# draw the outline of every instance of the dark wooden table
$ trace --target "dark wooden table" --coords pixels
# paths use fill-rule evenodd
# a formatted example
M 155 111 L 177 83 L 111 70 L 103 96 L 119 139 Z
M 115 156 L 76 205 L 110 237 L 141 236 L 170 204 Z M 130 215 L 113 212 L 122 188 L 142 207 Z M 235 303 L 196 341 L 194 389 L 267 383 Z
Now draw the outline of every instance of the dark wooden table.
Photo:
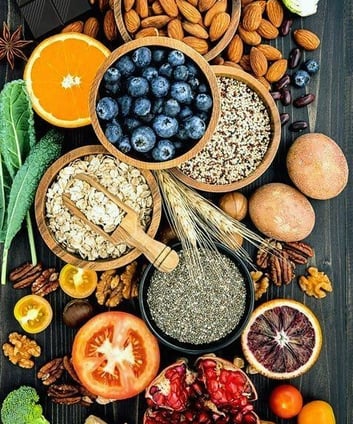
M 353 194 L 350 184 L 340 196 L 329 201 L 311 201 L 316 213 L 316 226 L 307 241 L 315 248 L 314 264 L 330 276 L 335 290 L 324 299 L 318 300 L 303 295 L 295 282 L 286 287 L 272 288 L 267 299 L 278 297 L 294 298 L 305 303 L 315 312 L 321 323 L 324 336 L 324 344 L 319 360 L 308 373 L 292 381 L 302 392 L 305 400 L 322 399 L 330 402 L 334 409 L 337 424 L 353 424 L 352 408 L 353 386 L 351 359 L 353 355 L 353 337 L 351 324 L 353 319 L 352 260 L 352 220 Z M 335 139 L 345 152 L 351 167 L 353 154 L 353 54 L 353 8 L 350 0 L 320 0 L 318 13 L 304 20 L 296 19 L 294 28 L 304 27 L 314 30 L 321 38 L 321 49 L 305 56 L 316 58 L 322 67 L 310 84 L 310 90 L 316 94 L 317 100 L 309 109 L 295 110 L 290 107 L 288 111 L 295 119 L 307 119 L 310 123 L 310 131 L 324 133 Z M 66 296 L 57 292 L 49 296 L 55 313 L 54 321 L 48 330 L 34 337 L 43 348 L 43 353 L 37 361 L 34 369 L 24 370 L 14 366 L 1 354 L 0 359 L 0 402 L 10 390 L 22 384 L 34 385 L 41 394 L 45 415 L 52 424 L 82 424 L 89 413 L 95 413 L 111 424 L 140 424 L 145 406 L 143 395 L 124 402 L 116 402 L 105 407 L 97 405 L 89 409 L 77 406 L 58 406 L 46 399 L 44 387 L 36 378 L 36 372 L 43 363 L 57 356 L 61 356 L 69 352 L 74 333 L 62 324 L 61 315 L 64 304 L 69 300 Z M 9 285 L 0 287 L 0 344 L 4 343 L 10 331 L 21 331 L 13 316 L 13 305 L 21 295 Z M 266 182 L 275 181 L 288 182 L 284 159 L 288 147 L 296 136 L 284 128 L 280 149 L 272 166 L 262 178 L 242 191 L 248 195 L 257 187 Z M 269 391 L 278 383 L 255 374 L 252 379 L 258 390 L 259 397 L 256 408 L 261 418 L 281 423 L 286 422 L 277 419 L 268 411 L 267 402 Z M 22 231 L 12 245 L 9 262 L 9 270 L 30 259 L 25 231 Z M 84 144 L 97 142 L 90 127 L 80 130 L 65 131 L 65 150 Z M 0 22 L 7 21 L 13 29 L 23 22 L 14 0 L 0 0 Z M 62 263 L 47 249 L 38 233 L 36 233 L 37 249 L 40 260 L 47 266 L 61 267 Z M 0 66 L 1 87 L 5 82 L 23 76 L 20 63 L 13 72 L 2 62 Z M 286 56 L 294 45 L 290 36 L 275 42 Z M 228 349 L 217 354 L 229 358 L 241 354 L 239 343 L 235 343 Z M 178 357 L 177 353 L 162 348 L 162 366 L 166 365 Z M 132 303 L 128 308 L 138 313 L 137 306 Z

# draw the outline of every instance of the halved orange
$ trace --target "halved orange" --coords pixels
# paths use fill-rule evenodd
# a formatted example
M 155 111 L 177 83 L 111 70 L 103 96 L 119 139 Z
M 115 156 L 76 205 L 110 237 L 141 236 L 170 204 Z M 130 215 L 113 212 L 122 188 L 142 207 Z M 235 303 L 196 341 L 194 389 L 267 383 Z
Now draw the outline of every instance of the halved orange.
M 62 33 L 47 38 L 36 47 L 29 58 L 24 71 L 24 77 L 31 100 L 33 108 L 43 119 L 56 126 L 67 128 L 75 128 L 90 124 L 89 101 L 89 94 L 91 86 L 98 69 L 110 52 L 103 44 L 89 36 L 79 33 Z
M 310 369 L 318 358 L 322 345 L 322 331 L 318 320 L 312 311 L 305 305 L 297 301 L 289 299 L 276 299 L 264 303 L 255 309 L 241 337 L 241 342 L 244 355 L 248 362 L 261 374 L 274 379 L 289 379 L 301 375 Z

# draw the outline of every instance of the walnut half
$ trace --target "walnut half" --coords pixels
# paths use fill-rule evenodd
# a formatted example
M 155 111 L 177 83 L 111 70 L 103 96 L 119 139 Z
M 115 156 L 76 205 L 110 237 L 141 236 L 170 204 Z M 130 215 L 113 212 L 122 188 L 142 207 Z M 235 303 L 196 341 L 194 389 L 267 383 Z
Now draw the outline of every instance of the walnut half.
M 41 353 L 41 348 L 36 342 L 36 341 L 29 338 L 25 335 L 22 335 L 16 332 L 12 332 L 14 333 L 10 333 L 8 338 L 9 342 L 4 344 L 2 347 L 4 355 L 9 358 L 10 362 L 23 368 L 31 368 L 35 365 L 31 357 L 39 357 Z
M 333 288 L 330 280 L 327 275 L 323 272 L 319 271 L 317 267 L 309 267 L 307 271 L 308 271 L 309 276 L 300 276 L 299 281 L 299 285 L 302 291 L 304 291 L 307 295 L 312 296 L 316 298 L 322 298 L 326 297 L 327 292 L 332 292 Z

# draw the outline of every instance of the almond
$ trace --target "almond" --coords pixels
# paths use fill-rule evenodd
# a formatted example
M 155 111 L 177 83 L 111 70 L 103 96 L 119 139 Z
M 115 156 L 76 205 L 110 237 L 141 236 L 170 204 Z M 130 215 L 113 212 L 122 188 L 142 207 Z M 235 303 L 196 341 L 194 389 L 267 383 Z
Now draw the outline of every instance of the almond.
M 118 34 L 117 27 L 115 20 L 114 12 L 112 9 L 108 9 L 110 10 L 107 10 L 104 16 L 103 25 L 103 31 L 108 41 L 113 41 L 117 38 Z
M 127 31 L 131 33 L 135 33 L 140 27 L 140 22 L 141 24 L 140 18 L 137 12 L 133 9 L 129 10 L 129 11 L 124 13 L 124 21 Z
M 171 20 L 170 16 L 166 15 L 157 15 L 155 16 L 150 16 L 141 20 L 141 24 L 142 28 L 150 27 L 154 27 L 158 29 L 160 29 L 166 25 Z
M 229 14 L 225 12 L 221 12 L 221 13 L 215 15 L 211 22 L 209 29 L 209 36 L 211 41 L 215 41 L 220 39 L 224 34 L 228 28 L 230 23 L 231 18 Z
M 176 0 L 159 0 L 162 7 L 165 12 L 165 13 L 171 17 L 177 17 L 179 13 L 178 7 L 175 1 Z
M 227 0 L 217 0 L 213 6 L 208 10 L 204 16 L 203 20 L 204 26 L 209 27 L 215 15 L 219 13 L 225 12 L 227 9 Z
M 271 89 L 271 85 L 264 76 L 259 76 L 261 77 L 256 77 L 257 80 L 262 83 L 262 84 L 269 92 Z
M 247 7 L 242 20 L 242 25 L 245 30 L 249 31 L 253 31 L 257 29 L 260 25 L 262 17 L 262 10 L 258 2 L 254 2 Z
M 155 16 L 156 15 L 160 15 L 165 13 L 164 9 L 162 8 L 161 3 L 157 0 L 152 3 L 151 8 Z
M 196 37 L 204 39 L 208 39 L 209 38 L 209 34 L 206 30 L 202 25 L 198 24 L 191 23 L 185 20 L 182 24 L 183 29 L 189 34 Z
M 279 59 L 271 64 L 268 69 L 267 74 L 266 72 L 265 78 L 271 83 L 278 81 L 285 73 L 287 70 L 287 60 L 285 59 Z
M 250 51 L 250 65 L 254 74 L 259 77 L 259 76 L 263 76 L 266 74 L 268 67 L 268 63 L 266 58 L 262 52 L 255 47 L 252 47 Z
M 244 43 L 249 45 L 251 46 L 255 46 L 261 43 L 262 40 L 260 35 L 255 31 L 247 31 L 241 26 L 243 25 L 239 25 L 238 28 L 238 33 L 240 37 L 244 42 Z
M 201 13 L 199 11 L 196 7 L 189 3 L 185 0 L 176 0 L 176 3 L 178 8 L 180 12 L 185 18 L 187 20 L 190 22 L 194 23 L 198 23 L 203 20 L 202 19 Z
M 138 14 L 142 19 L 148 17 L 149 13 L 148 8 L 148 1 L 146 0 L 135 0 L 135 9 Z
M 284 15 L 284 11 L 282 6 L 279 0 L 268 0 L 266 6 L 266 10 L 267 16 L 269 20 L 275 27 L 279 28 L 281 25 L 283 21 Z
M 168 23 L 167 28 L 167 32 L 169 37 L 179 40 L 182 40 L 184 37 L 184 32 L 182 24 L 180 20 L 175 18 Z
M 81 21 L 75 21 L 65 26 L 61 31 L 62 33 L 71 32 L 75 32 L 82 33 L 84 27 L 84 23 Z
M 314 33 L 313 32 L 306 29 L 298 29 L 293 32 L 293 36 L 295 41 L 298 45 L 300 47 L 301 47 L 306 50 L 310 51 L 314 50 L 318 48 L 320 44 L 320 40 L 318 36 Z
M 243 55 L 239 62 L 239 64 L 242 68 L 243 70 L 247 72 L 251 72 L 252 70 L 250 62 L 250 57 L 247 53 L 246 55 Z
M 195 7 L 198 7 L 198 0 L 186 0 Z
M 225 62 L 224 58 L 220 55 L 217 56 L 213 59 L 212 60 L 211 64 L 214 65 L 223 65 Z
M 198 8 L 201 13 L 206 12 L 208 10 L 215 4 L 216 0 L 199 0 L 198 3 Z
M 273 46 L 266 44 L 261 44 L 256 47 L 264 54 L 264 55 L 268 61 L 273 61 L 278 60 L 282 58 L 282 54 L 280 50 L 279 50 Z
M 274 39 L 278 37 L 279 33 L 278 29 L 268 20 L 263 18 L 261 21 L 260 25 L 257 30 L 258 34 L 262 37 L 266 39 Z
M 159 32 L 157 28 L 151 27 L 147 27 L 149 28 L 144 28 L 135 33 L 135 38 L 137 39 L 145 37 L 154 36 L 158 36 L 159 34 Z
M 243 54 L 244 47 L 243 42 L 239 35 L 237 33 L 232 39 L 229 44 L 226 51 L 227 57 L 231 62 L 237 63 L 239 62 Z
M 98 6 L 101 13 L 103 13 L 109 6 L 109 0 L 98 0 Z
M 97 18 L 93 17 L 90 17 L 85 21 L 83 29 L 83 33 L 93 38 L 96 38 L 98 34 L 99 30 L 99 23 Z
M 123 1 L 124 9 L 126 12 L 132 9 L 134 5 L 135 1 L 136 0 L 125 0 Z
M 243 69 L 240 65 L 240 64 L 232 62 L 233 61 L 226 61 L 225 60 L 224 65 L 233 67 L 237 69 L 243 70 Z
M 249 4 L 253 2 L 253 0 L 241 0 L 241 4 L 242 8 L 243 8 Z
M 209 48 L 207 41 L 193 36 L 187 36 L 183 38 L 183 42 L 194 49 L 195 50 L 202 55 L 206 54 L 208 52 Z

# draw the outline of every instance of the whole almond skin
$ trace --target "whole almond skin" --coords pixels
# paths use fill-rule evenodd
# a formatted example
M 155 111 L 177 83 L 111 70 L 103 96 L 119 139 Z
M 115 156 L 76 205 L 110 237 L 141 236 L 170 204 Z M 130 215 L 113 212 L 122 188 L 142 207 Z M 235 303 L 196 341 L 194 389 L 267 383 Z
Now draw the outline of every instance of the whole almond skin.
M 84 25 L 83 21 L 75 21 L 65 26 L 61 31 L 62 33 L 71 32 L 75 32 L 82 33 L 84 26 Z
M 198 4 L 198 8 L 201 13 L 206 12 L 208 10 L 215 4 L 216 0 L 199 0 Z
M 168 22 L 167 27 L 168 36 L 175 39 L 180 40 L 182 40 L 184 37 L 184 32 L 182 24 L 180 20 L 176 18 L 175 18 Z
M 154 36 L 158 36 L 159 34 L 159 32 L 157 28 L 151 27 L 147 27 L 149 28 L 144 28 L 135 33 L 135 37 L 136 39 L 145 37 Z
M 262 17 L 262 11 L 261 6 L 257 3 L 259 2 L 256 2 L 252 3 L 247 7 L 242 20 L 242 25 L 245 30 L 250 31 L 255 31 L 260 25 Z
M 124 9 L 126 12 L 132 9 L 134 5 L 135 1 L 136 0 L 125 0 L 123 1 Z
M 215 15 L 219 13 L 226 12 L 227 8 L 227 0 L 217 0 L 213 6 L 208 10 L 204 16 L 203 20 L 204 26 L 209 27 Z
M 258 49 L 256 47 L 252 47 L 250 51 L 250 65 L 254 74 L 258 77 L 263 76 L 265 75 L 268 69 L 268 63 L 266 58 L 262 52 Z
M 161 3 L 157 0 L 152 3 L 151 8 L 154 14 L 156 15 L 160 15 L 165 13 L 164 9 L 162 8 Z
M 138 14 L 134 9 L 130 9 L 129 11 L 124 13 L 124 21 L 127 31 L 131 33 L 134 33 L 140 28 L 141 22 L 140 18 Z
M 221 38 L 224 34 L 229 26 L 230 22 L 231 19 L 229 14 L 225 12 L 222 12 L 216 15 L 215 15 L 211 22 L 211 24 L 209 28 L 209 36 L 211 41 L 215 41 Z
M 171 17 L 167 15 L 157 15 L 155 16 L 150 16 L 141 20 L 141 27 L 143 28 L 150 27 L 154 27 L 158 29 L 160 29 L 166 25 L 171 19 Z
M 262 83 L 262 84 L 269 92 L 271 89 L 271 85 L 264 76 L 259 76 L 261 77 L 256 77 L 257 80 Z
M 182 22 L 182 28 L 190 35 L 200 38 L 204 39 L 208 39 L 209 38 L 209 34 L 206 30 L 202 25 L 198 24 L 191 23 L 187 21 L 183 21 L 185 22 Z
M 283 21 L 284 17 L 284 11 L 282 5 L 279 0 L 268 0 L 266 6 L 266 12 L 269 20 L 275 27 L 279 28 L 281 25 Z
M 278 60 L 282 58 L 282 54 L 280 50 L 279 50 L 273 46 L 266 44 L 259 44 L 257 47 L 264 55 L 268 61 L 273 61 Z
M 135 0 L 135 9 L 141 19 L 148 17 L 149 13 L 148 8 L 148 1 L 146 0 Z
M 243 55 L 239 62 L 239 64 L 242 68 L 243 70 L 247 72 L 251 72 L 252 70 L 250 62 L 250 56 L 248 54 L 244 54 L 246 55 Z
M 251 46 L 255 46 L 261 43 L 262 39 L 258 32 L 256 31 L 247 31 L 241 26 L 243 25 L 239 25 L 238 29 L 238 33 L 241 38 L 244 42 L 246 44 L 247 44 Z
M 179 10 L 175 1 L 176 0 L 159 0 L 160 3 L 165 13 L 171 17 L 177 17 L 179 13 Z
M 176 0 L 176 3 L 178 8 L 180 12 L 185 18 L 187 20 L 190 22 L 194 23 L 198 23 L 203 20 L 202 19 L 201 13 L 199 11 L 196 7 L 189 3 L 185 0 Z
M 99 22 L 97 18 L 93 17 L 90 17 L 85 21 L 83 29 L 83 33 L 87 35 L 93 37 L 91 38 L 96 38 L 98 34 L 99 30 Z
M 202 55 L 206 54 L 208 52 L 209 48 L 207 41 L 193 36 L 187 36 L 183 38 L 183 42 L 185 43 Z
M 116 24 L 115 19 L 114 12 L 112 9 L 108 9 L 110 10 L 107 10 L 104 16 L 103 25 L 103 29 L 105 36 L 107 40 L 112 41 L 116 39 L 118 35 L 117 27 Z
M 314 33 L 313 32 L 306 29 L 298 29 L 293 32 L 293 36 L 295 41 L 298 45 L 300 47 L 301 47 L 306 50 L 310 51 L 314 50 L 318 48 L 320 44 L 320 40 L 318 36 Z
M 227 55 L 227 58 L 231 61 L 235 63 L 239 62 L 243 54 L 244 48 L 243 42 L 239 35 L 237 33 L 232 39 L 229 44 L 226 51 Z
M 287 70 L 287 60 L 285 59 L 279 59 L 271 64 L 269 67 L 267 72 L 265 76 L 267 80 L 271 83 L 278 81 L 285 73 Z
M 279 33 L 278 29 L 272 24 L 269 20 L 262 18 L 261 22 L 257 30 L 260 36 L 266 39 L 274 39 L 278 37 Z

